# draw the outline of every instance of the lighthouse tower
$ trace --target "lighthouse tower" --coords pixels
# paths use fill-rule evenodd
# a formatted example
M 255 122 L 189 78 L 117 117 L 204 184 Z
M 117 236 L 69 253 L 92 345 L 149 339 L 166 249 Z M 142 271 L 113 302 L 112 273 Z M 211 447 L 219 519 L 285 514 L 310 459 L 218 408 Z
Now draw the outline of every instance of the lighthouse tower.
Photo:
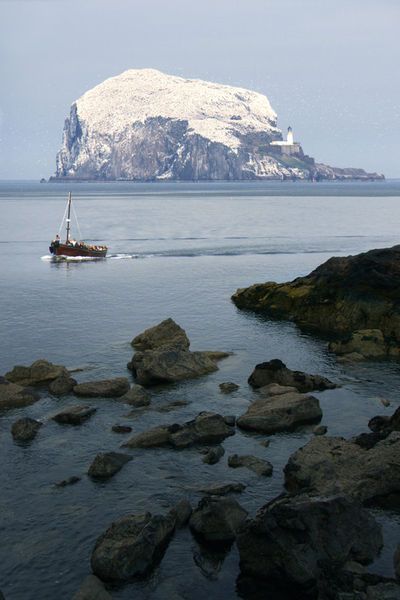
M 294 144 L 294 140 L 293 131 L 291 126 L 289 126 L 287 132 L 287 137 L 286 144 L 288 145 L 292 145 Z

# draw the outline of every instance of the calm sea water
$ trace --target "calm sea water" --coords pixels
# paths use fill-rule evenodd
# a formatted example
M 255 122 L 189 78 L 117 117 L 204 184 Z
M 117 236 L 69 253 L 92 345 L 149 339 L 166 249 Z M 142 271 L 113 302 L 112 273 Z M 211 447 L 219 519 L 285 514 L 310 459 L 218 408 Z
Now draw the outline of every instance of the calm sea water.
M 163 512 L 185 495 L 195 504 L 201 496 L 196 489 L 197 485 L 237 480 L 248 485 L 238 501 L 251 513 L 282 491 L 282 470 L 290 454 L 311 438 L 310 428 L 292 434 L 272 436 L 269 449 L 258 444 L 263 436 L 239 432 L 224 442 L 226 454 L 218 465 L 204 465 L 197 450 L 174 451 L 162 449 L 133 452 L 134 459 L 109 481 L 97 484 L 86 477 L 87 468 L 98 451 L 117 450 L 124 439 L 110 431 L 114 423 L 130 423 L 137 433 L 157 424 L 185 421 L 205 409 L 239 416 L 254 396 L 246 379 L 257 362 L 281 357 L 290 367 L 323 374 L 342 384 L 342 388 L 318 394 L 330 435 L 350 436 L 366 430 L 368 419 L 376 414 L 391 414 L 399 404 L 400 369 L 397 363 L 389 362 L 343 367 L 327 352 L 324 341 L 303 333 L 292 323 L 276 322 L 236 310 L 229 297 L 236 289 L 263 280 L 283 281 L 307 273 L 332 255 L 344 255 L 400 243 L 400 181 L 363 184 L 242 183 L 238 184 L 74 184 L 72 190 L 83 238 L 110 246 L 109 258 L 99 261 L 52 262 L 47 245 L 57 232 L 64 210 L 68 188 L 63 184 L 44 185 L 28 182 L 0 182 L 0 374 L 17 364 L 29 364 L 38 358 L 85 369 L 75 375 L 80 381 L 113 376 L 129 376 L 125 366 L 132 353 L 130 341 L 139 331 L 171 316 L 185 328 L 195 349 L 229 350 L 234 353 L 210 376 L 153 391 L 153 409 L 183 398 L 190 404 L 170 413 L 146 411 L 134 419 L 125 417 L 129 410 L 118 402 L 107 400 L 88 401 L 99 409 L 93 419 L 80 427 L 62 427 L 47 419 L 73 399 L 45 397 L 31 407 L 6 413 L 0 417 L 0 451 L 2 457 L 0 507 L 0 587 L 8 600 L 69 599 L 90 570 L 89 559 L 95 540 L 114 519 L 127 514 L 146 510 Z M 148 579 L 111 590 L 114 598 L 123 600 L 224 599 L 236 598 L 235 581 L 238 571 L 238 556 L 234 547 L 226 556 L 209 555 L 186 529 L 177 533 L 159 566 Z M 372 568 L 377 572 L 392 575 L 392 555 L 399 536 L 399 518 L 393 513 L 374 511 L 385 531 L 385 549 Z M 274 478 L 264 480 L 244 469 L 228 469 L 227 456 L 233 452 L 252 454 L 269 459 L 274 465 Z M 12 422 L 25 414 L 47 422 L 29 447 L 13 444 L 9 430 Z M 218 383 L 233 380 L 242 387 L 229 397 L 219 393 Z M 52 484 L 71 475 L 82 475 L 81 483 L 59 490 Z M 389 409 L 380 405 L 381 396 L 392 401 Z

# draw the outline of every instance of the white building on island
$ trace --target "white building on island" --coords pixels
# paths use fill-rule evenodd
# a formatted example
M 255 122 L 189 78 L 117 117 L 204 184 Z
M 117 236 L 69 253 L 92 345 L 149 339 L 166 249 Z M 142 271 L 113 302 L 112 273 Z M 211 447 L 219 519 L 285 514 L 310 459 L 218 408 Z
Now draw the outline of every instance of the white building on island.
M 286 140 L 278 141 L 273 141 L 269 144 L 279 148 L 282 154 L 290 155 L 297 154 L 301 153 L 301 147 L 300 143 L 294 141 L 293 131 L 291 126 L 289 126 L 287 132 L 287 136 Z

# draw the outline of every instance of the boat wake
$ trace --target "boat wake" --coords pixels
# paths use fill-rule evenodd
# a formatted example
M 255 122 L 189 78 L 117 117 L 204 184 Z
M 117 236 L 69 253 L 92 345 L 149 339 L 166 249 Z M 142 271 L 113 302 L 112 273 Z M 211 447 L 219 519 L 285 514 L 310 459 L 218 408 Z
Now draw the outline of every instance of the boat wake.
M 122 260 L 143 258 L 146 256 L 141 256 L 133 254 L 121 253 L 116 254 L 112 254 L 108 256 L 104 257 L 78 256 L 63 256 L 45 255 L 41 257 L 41 260 L 45 262 L 59 263 L 60 262 L 88 262 L 110 260 Z

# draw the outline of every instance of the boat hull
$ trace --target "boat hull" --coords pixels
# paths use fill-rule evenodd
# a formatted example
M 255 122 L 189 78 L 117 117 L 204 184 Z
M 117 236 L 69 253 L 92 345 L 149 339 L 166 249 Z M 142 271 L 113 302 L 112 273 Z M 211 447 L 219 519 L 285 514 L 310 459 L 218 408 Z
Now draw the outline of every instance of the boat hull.
M 49 248 L 50 253 L 56 256 L 79 257 L 83 257 L 102 258 L 106 257 L 107 253 L 107 248 L 99 250 L 96 250 L 89 247 L 83 245 L 77 246 L 68 245 L 59 243 L 61 244 L 51 244 Z

